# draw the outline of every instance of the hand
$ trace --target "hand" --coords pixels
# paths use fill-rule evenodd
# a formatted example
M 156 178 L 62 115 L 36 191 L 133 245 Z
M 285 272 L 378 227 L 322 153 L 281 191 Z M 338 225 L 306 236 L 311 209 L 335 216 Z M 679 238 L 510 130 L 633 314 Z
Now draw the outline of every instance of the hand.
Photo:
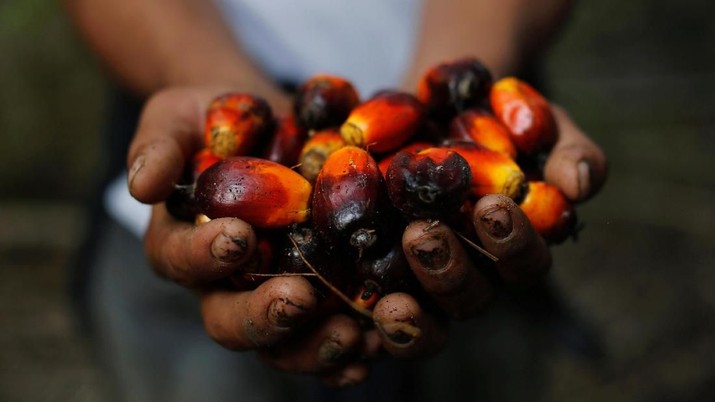
M 459 319 L 470 317 L 483 310 L 493 295 L 493 286 L 478 268 L 490 268 L 478 260 L 471 260 L 461 240 L 444 224 L 435 225 L 424 220 L 411 223 L 404 232 L 403 247 L 413 271 L 423 287 L 437 306 L 449 316 Z M 484 249 L 497 257 L 496 270 L 511 286 L 527 286 L 543 277 L 551 265 L 551 255 L 546 242 L 532 227 L 527 217 L 510 198 L 498 195 L 489 195 L 480 199 L 474 209 L 473 222 L 476 233 Z M 554 113 L 559 131 L 559 139 L 545 164 L 545 180 L 558 187 L 573 202 L 585 201 L 599 190 L 606 178 L 606 158 L 602 151 L 577 127 L 560 107 L 554 106 Z M 374 318 L 380 330 L 383 347 L 393 355 L 403 357 L 416 357 L 430 354 L 441 348 L 446 340 L 446 325 L 424 311 L 414 298 L 405 294 L 392 294 L 381 298 L 374 311 Z M 413 338 L 399 329 L 405 321 L 422 330 L 420 336 Z
M 243 221 L 233 218 L 216 219 L 198 226 L 174 219 L 161 202 L 166 199 L 181 176 L 185 164 L 201 146 L 205 109 L 215 96 L 228 92 L 229 88 L 203 87 L 166 90 L 157 94 L 145 106 L 136 135 L 131 145 L 128 157 L 130 193 L 144 203 L 155 203 L 145 239 L 145 249 L 151 264 L 158 274 L 189 288 L 196 289 L 200 295 L 203 319 L 207 333 L 221 345 L 234 350 L 257 350 L 269 364 L 286 371 L 321 374 L 330 384 L 343 385 L 360 382 L 367 374 L 367 363 L 356 358 L 376 355 L 380 343 L 374 333 L 363 334 L 354 319 L 344 315 L 324 317 L 319 320 L 314 317 L 317 301 L 313 286 L 303 277 L 273 277 L 251 291 L 237 291 L 216 286 L 217 281 L 241 270 L 253 257 L 257 239 L 251 227 Z M 272 104 L 289 104 L 289 99 L 271 99 Z

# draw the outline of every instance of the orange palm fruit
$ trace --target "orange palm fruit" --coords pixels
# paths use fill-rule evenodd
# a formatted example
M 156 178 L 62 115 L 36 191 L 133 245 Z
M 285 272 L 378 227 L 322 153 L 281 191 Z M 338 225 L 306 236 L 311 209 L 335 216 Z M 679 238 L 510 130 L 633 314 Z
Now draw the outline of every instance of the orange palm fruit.
M 297 125 L 294 115 L 288 115 L 288 116 L 278 119 L 275 130 L 264 154 L 265 159 L 290 167 L 294 166 L 298 161 L 302 147 L 307 138 L 307 131 Z
M 306 141 L 300 153 L 298 171 L 307 179 L 311 182 L 314 182 L 324 163 L 331 154 L 346 145 L 345 141 L 338 130 L 334 128 L 317 131 L 315 134 Z
M 438 120 L 447 121 L 456 114 L 470 107 L 477 106 L 487 97 L 492 83 L 492 76 L 488 69 L 475 58 L 468 57 L 439 64 L 428 70 L 422 77 L 418 83 L 417 96 L 427 107 L 429 114 Z
M 277 163 L 252 157 L 239 156 L 226 159 L 216 163 L 201 174 L 197 180 L 194 194 L 200 211 L 212 219 L 224 217 L 234 217 L 239 218 L 258 228 L 279 228 L 305 221 L 309 218 L 309 206 L 311 191 L 311 184 L 297 172 Z
M 452 120 L 450 127 L 450 138 L 457 140 L 471 141 L 494 151 L 502 153 L 516 160 L 517 151 L 512 140 L 508 129 L 500 122 L 495 118 L 484 111 L 473 109 L 461 113 Z
M 210 149 L 205 148 L 194 154 L 192 159 L 193 175 L 194 180 L 204 171 L 214 164 L 221 160 L 221 158 L 212 153 Z
M 490 150 L 476 144 L 464 143 L 453 143 L 448 149 L 453 150 L 461 155 L 469 164 L 472 176 L 471 192 L 476 197 L 481 197 L 488 194 L 503 194 L 513 199 L 519 198 L 523 194 L 525 183 L 525 175 L 514 160 L 501 153 Z
M 528 155 L 549 151 L 557 139 L 557 130 L 554 118 L 548 102 L 541 94 L 528 84 L 513 77 L 507 77 L 496 82 L 492 87 L 490 94 L 490 102 L 495 115 L 510 131 L 513 142 L 521 153 Z
M 309 130 L 317 130 L 339 126 L 347 117 L 351 110 L 359 104 L 359 96 L 356 90 L 348 80 L 334 75 L 319 74 L 312 77 L 299 87 L 296 94 L 294 104 L 294 112 L 300 125 Z
M 530 181 L 528 184 L 528 189 L 524 198 L 519 205 L 529 219 L 535 230 L 550 243 L 561 243 L 575 233 L 577 221 L 575 209 L 558 188 L 542 181 Z
M 222 158 L 233 156 L 244 155 L 251 153 L 260 140 L 267 138 L 273 128 L 273 121 L 272 112 L 266 101 L 261 98 L 247 94 L 237 93 L 230 93 L 217 98 L 212 102 L 207 110 L 204 129 L 205 146 L 215 155 Z
M 323 166 L 315 181 L 312 205 L 312 222 L 316 232 L 330 247 L 347 252 L 360 259 L 366 251 L 374 249 L 383 239 L 391 227 L 390 220 L 394 214 L 386 194 L 384 181 L 373 157 L 364 149 L 352 146 L 345 146 L 330 155 Z
M 345 122 L 339 130 L 347 143 L 358 147 L 367 148 L 372 152 L 387 152 L 397 149 L 422 127 L 424 120 L 423 106 L 419 100 L 410 94 L 396 91 L 382 91 L 377 95 L 353 109 Z
M 393 153 L 388 154 L 381 159 L 378 163 L 378 167 L 383 176 L 386 177 L 389 166 L 392 161 L 397 154 L 397 153 L 402 152 L 415 153 L 427 148 L 435 146 L 429 142 L 419 141 L 404 146 Z

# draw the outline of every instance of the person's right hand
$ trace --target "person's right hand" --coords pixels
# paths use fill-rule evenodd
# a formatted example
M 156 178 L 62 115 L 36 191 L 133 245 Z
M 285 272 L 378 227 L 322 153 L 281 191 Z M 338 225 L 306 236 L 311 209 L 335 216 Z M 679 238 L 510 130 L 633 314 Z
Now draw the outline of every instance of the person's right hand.
M 314 289 L 305 278 L 295 276 L 271 278 L 253 290 L 239 291 L 216 285 L 220 280 L 240 271 L 255 257 L 256 237 L 250 225 L 236 218 L 215 219 L 200 225 L 178 220 L 168 213 L 163 203 L 181 177 L 185 165 L 201 147 L 205 110 L 213 98 L 228 92 L 232 88 L 210 87 L 167 89 L 152 97 L 145 107 L 128 155 L 129 177 L 128 184 L 131 194 L 141 202 L 154 204 L 150 223 L 145 236 L 146 254 L 157 273 L 186 287 L 197 290 L 200 295 L 203 319 L 207 333 L 221 345 L 237 351 L 258 350 L 268 363 L 284 371 L 322 375 L 333 385 L 345 385 L 359 382 L 367 376 L 367 363 L 359 359 L 377 353 L 379 342 L 374 335 L 364 334 L 355 319 L 342 314 L 316 319 L 314 315 L 318 300 Z

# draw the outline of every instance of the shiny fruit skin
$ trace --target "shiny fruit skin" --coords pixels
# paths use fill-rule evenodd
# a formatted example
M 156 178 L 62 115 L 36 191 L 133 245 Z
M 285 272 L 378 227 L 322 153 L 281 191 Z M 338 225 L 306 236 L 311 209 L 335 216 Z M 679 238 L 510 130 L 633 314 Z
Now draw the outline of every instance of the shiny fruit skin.
M 486 112 L 474 109 L 463 112 L 456 116 L 452 121 L 450 125 L 450 138 L 457 140 L 471 141 L 488 149 L 505 154 L 515 160 L 517 156 L 517 151 L 510 134 L 509 130 L 498 120 Z
M 401 152 L 396 155 L 389 167 L 385 178 L 389 196 L 394 206 L 403 213 L 407 219 L 429 218 L 434 219 L 445 219 L 456 214 L 469 195 L 471 190 L 472 176 L 469 163 L 456 151 L 444 148 L 433 148 L 425 149 L 417 153 Z
M 339 130 L 347 143 L 359 147 L 366 148 L 375 153 L 387 152 L 395 150 L 403 144 L 421 128 L 424 122 L 424 109 L 419 100 L 410 94 L 394 91 L 384 91 L 356 107 L 350 114 Z
M 418 141 L 404 146 L 396 151 L 388 154 L 383 157 L 378 163 L 378 167 L 384 178 L 387 176 L 387 172 L 390 164 L 396 155 L 401 152 L 415 153 L 427 148 L 435 146 L 431 143 L 423 141 Z
M 480 62 L 474 58 L 467 57 L 439 64 L 433 67 L 426 72 L 418 83 L 417 96 L 427 107 L 430 116 L 443 121 L 448 121 L 456 114 L 470 107 L 478 106 L 488 95 L 493 80 L 490 71 Z
M 264 154 L 263 158 L 286 166 L 291 167 L 297 164 L 302 147 L 307 138 L 307 131 L 297 125 L 295 117 L 292 114 L 277 120 L 276 128 Z
M 214 155 L 223 158 L 250 154 L 259 142 L 268 138 L 273 129 L 273 120 L 272 111 L 266 101 L 261 98 L 247 94 L 237 93 L 231 93 L 216 98 L 210 105 L 206 113 L 204 132 L 205 147 L 211 150 Z
M 449 148 L 460 154 L 469 164 L 472 176 L 471 194 L 478 198 L 488 194 L 503 194 L 517 200 L 523 193 L 526 181 L 524 174 L 515 161 L 503 154 L 485 148 L 475 144 L 461 143 L 453 143 Z
M 528 184 L 528 190 L 523 200 L 519 205 L 530 221 L 535 230 L 548 242 L 555 244 L 561 243 L 574 234 L 576 229 L 577 219 L 575 209 L 558 188 L 550 184 L 540 181 L 530 181 Z
M 348 80 L 337 76 L 325 74 L 320 74 L 312 77 L 299 87 L 295 97 L 294 106 L 294 112 L 300 125 L 309 130 L 319 130 L 341 125 L 353 108 L 360 104 L 359 96 L 356 90 Z
M 196 184 L 195 195 L 199 209 L 211 219 L 226 217 L 237 217 L 258 228 L 279 228 L 307 220 L 309 216 L 309 206 L 311 191 L 311 184 L 297 173 L 286 167 L 277 163 L 257 158 L 239 156 L 226 159 L 215 164 L 199 176 Z
M 326 161 L 315 182 L 312 206 L 312 221 L 317 233 L 332 248 L 343 250 L 360 259 L 365 252 L 377 246 L 389 227 L 390 215 L 393 211 L 385 193 L 384 181 L 375 161 L 369 153 L 363 149 L 352 146 L 346 146 L 331 154 Z
M 314 182 L 317 176 L 328 157 L 334 152 L 346 145 L 344 140 L 336 128 L 332 128 L 315 132 L 304 144 L 300 153 L 298 170 L 309 182 Z
M 525 155 L 532 155 L 542 152 L 548 152 L 557 140 L 557 127 L 549 103 L 541 94 L 528 84 L 513 77 L 505 77 L 494 84 L 490 93 L 490 102 L 495 115 L 509 130 L 513 141 L 519 152 Z
M 198 152 L 192 157 L 193 177 L 194 181 L 203 172 L 214 164 L 223 159 L 213 154 L 210 149 L 204 148 Z

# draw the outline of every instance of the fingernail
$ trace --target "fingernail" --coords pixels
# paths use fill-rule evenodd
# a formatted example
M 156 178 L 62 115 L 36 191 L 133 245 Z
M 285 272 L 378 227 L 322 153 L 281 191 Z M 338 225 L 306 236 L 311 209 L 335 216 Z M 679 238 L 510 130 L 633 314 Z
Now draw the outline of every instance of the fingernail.
M 322 343 L 318 350 L 318 359 L 326 363 L 334 363 L 339 361 L 344 356 L 346 351 L 343 347 L 337 340 L 333 339 L 328 339 Z
M 481 216 L 480 220 L 482 225 L 490 236 L 498 240 L 506 238 L 513 231 L 513 224 L 508 209 L 500 207 L 495 207 L 495 208 L 488 210 Z
M 403 327 L 402 323 L 382 324 L 376 322 L 376 327 L 391 341 L 396 344 L 400 346 L 406 346 L 410 344 L 414 341 L 414 337 L 407 333 L 402 331 L 400 328 Z
M 247 245 L 246 239 L 239 237 L 230 236 L 224 233 L 221 233 L 216 236 L 212 243 L 211 248 L 212 255 L 218 260 L 222 262 L 236 262 L 245 256 Z
M 579 198 L 583 198 L 587 196 L 590 190 L 590 167 L 586 161 L 580 161 L 577 165 L 578 174 L 578 178 Z
M 128 186 L 131 191 L 134 179 L 139 171 L 144 167 L 145 163 L 145 156 L 141 153 L 135 160 L 128 172 Z
M 301 322 L 306 315 L 306 310 L 301 306 L 286 299 L 279 299 L 272 302 L 269 308 L 268 317 L 271 322 L 276 326 L 285 328 L 292 327 Z
M 417 259 L 422 267 L 427 270 L 439 270 L 445 268 L 449 262 L 451 257 L 448 245 L 443 234 L 437 234 L 433 235 L 428 235 L 414 241 L 410 249 L 411 254 Z

